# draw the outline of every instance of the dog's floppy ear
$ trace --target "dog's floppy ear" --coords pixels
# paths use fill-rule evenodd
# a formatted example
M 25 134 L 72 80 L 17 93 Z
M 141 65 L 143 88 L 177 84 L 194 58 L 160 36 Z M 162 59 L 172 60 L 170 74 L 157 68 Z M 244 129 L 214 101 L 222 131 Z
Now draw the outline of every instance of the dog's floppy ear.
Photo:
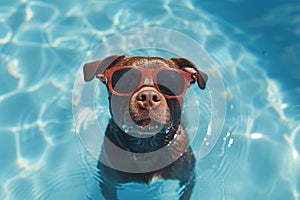
M 205 73 L 197 69 L 197 67 L 190 61 L 184 58 L 171 58 L 171 59 L 179 68 L 180 69 L 189 73 L 190 73 L 193 79 L 191 83 L 195 83 L 197 81 L 199 88 L 203 89 L 205 88 L 208 77 Z
M 95 61 L 90 63 L 86 63 L 84 66 L 83 70 L 84 74 L 84 81 L 86 81 L 87 82 L 92 80 L 95 76 L 104 83 L 106 82 L 104 75 L 105 70 L 112 67 L 113 66 L 118 62 L 126 56 L 117 55 L 113 55 L 111 56 L 104 58 L 106 59 Z

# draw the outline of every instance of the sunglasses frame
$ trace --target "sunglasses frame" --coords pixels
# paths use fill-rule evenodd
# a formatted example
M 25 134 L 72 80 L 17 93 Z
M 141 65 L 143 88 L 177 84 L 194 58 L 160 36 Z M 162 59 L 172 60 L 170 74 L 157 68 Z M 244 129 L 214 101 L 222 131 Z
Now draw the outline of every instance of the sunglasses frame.
M 143 87 L 146 78 L 151 77 L 153 81 L 154 86 L 158 91 L 162 93 L 164 97 L 172 99 L 178 98 L 182 98 L 185 94 L 187 89 L 191 84 L 193 81 L 192 75 L 190 73 L 177 69 L 168 68 L 168 69 L 164 68 L 152 69 L 145 69 L 141 67 L 136 67 L 127 66 L 123 67 L 116 67 L 108 69 L 105 71 L 104 75 L 107 81 L 106 83 L 107 83 L 109 90 L 112 94 L 119 96 L 130 96 L 136 91 Z M 134 70 L 138 70 L 141 74 L 141 78 L 140 82 L 137 87 L 133 92 L 129 93 L 119 93 L 113 89 L 112 82 L 112 78 L 114 73 L 120 70 L 127 70 L 125 69 Z M 176 96 L 171 96 L 163 93 L 160 89 L 157 83 L 157 77 L 158 73 L 164 71 L 174 71 L 178 73 L 183 77 L 184 81 L 184 86 L 183 90 L 181 94 Z

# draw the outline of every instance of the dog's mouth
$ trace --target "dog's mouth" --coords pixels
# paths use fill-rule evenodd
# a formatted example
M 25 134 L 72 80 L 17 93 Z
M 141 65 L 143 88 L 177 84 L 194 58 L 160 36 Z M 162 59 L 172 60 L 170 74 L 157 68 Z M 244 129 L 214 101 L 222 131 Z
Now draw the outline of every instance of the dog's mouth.
M 149 117 L 145 117 L 147 118 L 141 118 L 143 119 L 136 120 L 135 124 L 136 122 L 136 126 L 137 125 L 142 127 L 147 126 L 151 124 L 151 122 L 155 121 Z
M 149 137 L 153 136 L 158 133 L 165 129 L 166 125 L 167 124 L 163 124 L 148 116 L 146 117 L 140 118 L 133 120 L 133 123 L 130 130 L 129 129 L 128 134 L 130 134 L 136 137 Z
M 139 119 L 134 121 L 135 125 L 140 129 L 144 130 L 145 131 L 153 132 L 155 130 L 160 130 L 164 125 L 154 119 L 149 117 L 144 117 L 146 118 Z

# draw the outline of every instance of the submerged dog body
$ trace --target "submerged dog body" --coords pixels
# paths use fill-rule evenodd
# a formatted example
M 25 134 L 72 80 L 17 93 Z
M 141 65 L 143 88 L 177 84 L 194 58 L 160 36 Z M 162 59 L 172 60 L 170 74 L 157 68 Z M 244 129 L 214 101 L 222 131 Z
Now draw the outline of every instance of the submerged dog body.
M 133 57 L 129 58 L 117 55 L 108 57 L 103 60 L 85 64 L 84 69 L 84 80 L 89 81 L 96 77 L 108 86 L 110 111 L 112 117 L 109 122 L 107 127 L 100 160 L 105 160 L 109 165 L 102 162 L 98 162 L 98 166 L 102 180 L 100 183 L 103 195 L 108 199 L 117 199 L 116 190 L 116 185 L 120 183 L 133 182 L 149 183 L 158 178 L 171 179 L 175 179 L 179 180 L 181 185 L 186 185 L 187 188 L 180 199 L 189 199 L 193 186 L 195 160 L 189 144 L 187 135 L 180 121 L 183 102 L 183 97 L 187 88 L 196 81 L 201 89 L 204 89 L 207 81 L 207 75 L 199 70 L 189 61 L 183 58 L 176 58 L 168 60 L 157 57 Z M 115 147 L 123 150 L 121 154 L 115 152 Z M 119 170 L 120 168 L 125 169 L 129 170 Z M 163 165 L 160 163 L 170 163 Z M 132 168 L 137 171 L 131 171 Z

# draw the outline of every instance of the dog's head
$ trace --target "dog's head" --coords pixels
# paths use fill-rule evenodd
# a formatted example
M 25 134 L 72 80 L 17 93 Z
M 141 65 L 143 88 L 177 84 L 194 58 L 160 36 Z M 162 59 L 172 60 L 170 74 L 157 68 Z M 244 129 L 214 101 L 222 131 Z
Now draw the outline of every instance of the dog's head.
M 130 132 L 131 134 L 146 135 L 152 135 L 162 131 L 165 131 L 180 124 L 181 110 L 183 102 L 183 96 L 190 85 L 197 82 L 200 89 L 205 89 L 207 78 L 206 74 L 198 70 L 194 64 L 185 58 L 173 58 L 169 60 L 157 57 L 132 57 L 128 58 L 124 56 L 114 55 L 101 60 L 85 64 L 84 67 L 84 81 L 90 81 L 95 77 L 102 81 L 108 88 L 110 104 L 110 112 L 114 120 L 124 132 Z

